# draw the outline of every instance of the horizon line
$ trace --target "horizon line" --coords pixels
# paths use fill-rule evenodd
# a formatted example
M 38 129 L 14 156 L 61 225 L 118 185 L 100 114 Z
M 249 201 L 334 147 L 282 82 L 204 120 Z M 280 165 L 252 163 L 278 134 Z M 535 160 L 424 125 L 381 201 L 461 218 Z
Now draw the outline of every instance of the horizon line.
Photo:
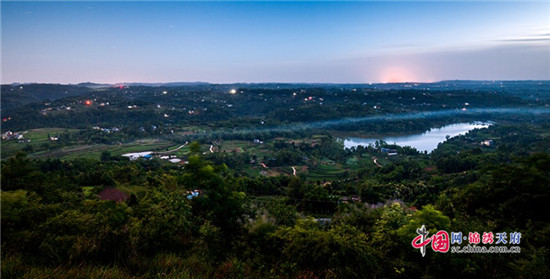
M 197 81 L 178 81 L 156 82 L 143 82 L 137 81 L 127 82 L 116 82 L 112 83 L 108 82 L 98 82 L 86 81 L 74 83 L 48 82 L 21 82 L 1 83 L 2 86 L 11 85 L 21 85 L 44 84 L 67 85 L 95 84 L 98 85 L 112 85 L 151 84 L 171 84 L 178 83 L 197 84 L 222 85 L 229 85 L 246 84 L 250 85 L 259 84 L 315 84 L 338 85 L 364 85 L 387 84 L 434 84 L 444 82 L 514 82 L 512 81 L 521 82 L 550 82 L 550 79 L 478 79 L 480 80 L 472 79 L 444 79 L 446 80 L 432 81 L 414 81 L 392 82 L 292 82 L 274 81 L 252 82 L 219 82 Z

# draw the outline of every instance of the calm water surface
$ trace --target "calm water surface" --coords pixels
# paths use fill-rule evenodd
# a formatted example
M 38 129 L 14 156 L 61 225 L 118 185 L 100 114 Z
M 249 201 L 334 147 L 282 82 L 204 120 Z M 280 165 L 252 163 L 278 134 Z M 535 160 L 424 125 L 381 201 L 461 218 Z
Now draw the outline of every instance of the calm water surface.
M 453 137 L 464 134 L 473 129 L 486 128 L 493 124 L 489 123 L 481 122 L 474 122 L 472 123 L 458 123 L 445 126 L 438 128 L 434 128 L 429 131 L 420 134 L 392 137 L 385 137 L 381 138 L 383 140 L 389 144 L 396 144 L 400 146 L 411 146 L 422 152 L 426 151 L 430 152 L 437 148 L 438 144 L 445 141 L 447 136 Z M 374 145 L 375 141 L 379 140 L 380 138 L 358 138 L 352 137 L 344 140 L 345 149 L 361 145 L 363 146 Z

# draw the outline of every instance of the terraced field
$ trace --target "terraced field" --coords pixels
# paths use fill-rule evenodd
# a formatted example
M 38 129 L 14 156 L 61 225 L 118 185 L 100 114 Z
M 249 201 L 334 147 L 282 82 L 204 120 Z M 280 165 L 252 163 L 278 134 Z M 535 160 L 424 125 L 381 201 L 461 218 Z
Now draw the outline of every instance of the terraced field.
M 341 178 L 345 176 L 346 171 L 341 164 L 318 164 L 309 168 L 308 180 L 332 180 Z

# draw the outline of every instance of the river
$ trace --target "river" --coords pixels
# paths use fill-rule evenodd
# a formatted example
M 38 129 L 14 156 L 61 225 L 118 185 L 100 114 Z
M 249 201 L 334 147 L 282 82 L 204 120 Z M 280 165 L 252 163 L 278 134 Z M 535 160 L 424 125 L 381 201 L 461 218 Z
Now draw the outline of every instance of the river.
M 471 123 L 458 123 L 444 126 L 440 128 L 433 128 L 426 132 L 419 134 L 389 137 L 375 138 L 362 138 L 352 137 L 344 140 L 344 144 L 345 148 L 362 145 L 363 146 L 374 145 L 375 141 L 381 139 L 390 144 L 396 144 L 400 146 L 411 146 L 422 152 L 426 151 L 430 152 L 437 148 L 438 144 L 446 140 L 447 136 L 452 137 L 465 134 L 470 130 L 489 127 L 493 123 L 487 122 L 475 122 Z

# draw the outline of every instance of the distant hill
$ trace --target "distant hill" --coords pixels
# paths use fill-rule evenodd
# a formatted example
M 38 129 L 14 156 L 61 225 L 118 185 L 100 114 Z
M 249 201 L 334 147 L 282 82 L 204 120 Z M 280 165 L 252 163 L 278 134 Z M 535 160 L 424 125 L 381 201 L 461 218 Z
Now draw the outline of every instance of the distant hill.
M 84 83 L 80 83 L 76 85 L 82 87 L 95 88 L 102 88 L 114 86 L 111 84 L 99 84 L 90 82 L 86 82 Z
M 210 85 L 210 83 L 206 82 L 178 82 L 158 83 L 145 83 L 133 82 L 131 83 L 120 83 L 122 84 L 130 86 L 140 86 L 161 87 L 171 87 L 190 86 L 195 86 Z
M 132 87 L 162 87 L 166 88 L 199 91 L 227 91 L 233 89 L 265 89 L 270 90 L 293 89 L 310 89 L 315 88 L 340 89 L 405 90 L 427 90 L 444 91 L 465 90 L 470 91 L 497 92 L 508 95 L 520 97 L 524 99 L 550 99 L 550 81 L 482 81 L 450 80 L 431 83 L 418 83 L 414 82 L 394 83 L 355 84 L 351 83 L 338 84 L 334 83 L 281 83 L 275 82 L 253 83 L 216 84 L 205 82 L 180 82 L 158 83 L 141 83 L 137 82 L 113 84 L 106 84 L 87 82 L 74 85 L 31 83 L 33 84 L 10 84 L 1 86 L 1 108 L 7 111 L 31 103 L 56 100 L 62 98 L 81 95 L 104 90 L 122 85 Z
M 3 110 L 16 108 L 30 103 L 39 102 L 48 100 L 52 101 L 66 97 L 82 95 L 92 92 L 94 90 L 87 87 L 75 85 L 47 84 L 21 84 L 15 85 L 1 85 L 1 106 Z

